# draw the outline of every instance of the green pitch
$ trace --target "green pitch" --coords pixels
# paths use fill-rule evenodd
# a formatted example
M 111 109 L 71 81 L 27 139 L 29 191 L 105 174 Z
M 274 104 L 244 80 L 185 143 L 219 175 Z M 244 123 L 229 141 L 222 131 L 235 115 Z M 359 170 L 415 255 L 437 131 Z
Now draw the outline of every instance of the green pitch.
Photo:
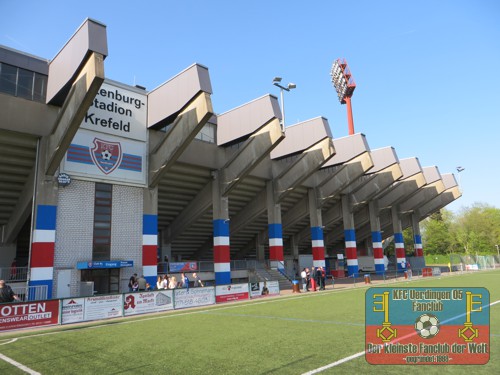
M 265 299 L 244 303 L 228 304 L 133 318 L 105 321 L 99 324 L 61 327 L 56 329 L 0 334 L 0 374 L 26 374 L 8 361 L 12 360 L 42 374 L 300 374 L 316 369 L 347 358 L 345 362 L 320 373 L 328 374 L 500 374 L 500 303 L 491 307 L 491 350 L 489 364 L 482 366 L 385 366 L 367 364 L 363 355 L 348 360 L 348 358 L 364 350 L 364 288 L 351 288 Z M 491 302 L 500 301 L 500 270 L 395 283 L 390 286 L 441 287 L 485 287 L 489 289 Z

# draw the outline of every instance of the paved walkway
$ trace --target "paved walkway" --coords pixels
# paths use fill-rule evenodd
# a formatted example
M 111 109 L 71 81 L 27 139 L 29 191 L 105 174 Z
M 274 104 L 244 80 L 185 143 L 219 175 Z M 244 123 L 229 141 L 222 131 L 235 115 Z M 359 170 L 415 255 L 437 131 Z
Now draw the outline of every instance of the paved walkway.
M 379 279 L 372 280 L 368 283 L 365 282 L 363 278 L 359 278 L 355 279 L 350 278 L 336 279 L 333 284 L 331 280 L 327 280 L 327 285 L 325 286 L 325 290 L 338 290 L 345 289 L 358 288 L 384 285 L 399 282 L 409 281 L 422 278 L 422 276 L 414 276 L 410 279 L 405 279 L 404 276 L 402 276 L 395 278 L 385 279 L 377 280 Z M 291 288 L 287 289 L 280 290 L 280 295 L 299 294 L 294 292 Z M 303 292 L 302 287 L 302 283 L 300 283 L 300 292 L 301 294 L 312 293 L 322 293 L 318 290 L 314 292 L 311 288 L 309 292 Z

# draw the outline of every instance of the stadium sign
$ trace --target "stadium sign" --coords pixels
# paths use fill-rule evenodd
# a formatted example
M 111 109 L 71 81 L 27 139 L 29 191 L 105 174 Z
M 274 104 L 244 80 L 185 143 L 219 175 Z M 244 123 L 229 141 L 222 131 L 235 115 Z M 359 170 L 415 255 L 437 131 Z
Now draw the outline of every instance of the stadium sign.
M 378 287 L 367 289 L 365 296 L 365 314 L 366 318 L 365 333 L 365 359 L 371 364 L 400 364 L 423 365 L 452 364 L 485 364 L 489 361 L 490 351 L 490 322 L 489 309 L 490 299 L 488 290 L 484 288 L 384 288 Z
M 127 261 L 121 260 L 114 261 L 108 260 L 110 261 L 103 261 L 77 262 L 77 269 L 81 270 L 84 269 L 97 269 L 118 268 L 122 268 L 133 267 L 134 264 L 132 260 L 125 260 Z
M 93 101 L 82 122 L 81 127 L 90 130 L 122 137 L 146 141 L 147 94 L 142 90 L 123 86 L 117 83 L 106 80 L 102 85 Z
M 91 180 L 105 180 L 126 185 L 146 186 L 147 158 L 147 94 L 142 90 L 125 86 L 112 81 L 106 80 L 102 85 L 92 103 L 70 145 L 62 162 L 61 171 L 70 174 L 74 179 Z

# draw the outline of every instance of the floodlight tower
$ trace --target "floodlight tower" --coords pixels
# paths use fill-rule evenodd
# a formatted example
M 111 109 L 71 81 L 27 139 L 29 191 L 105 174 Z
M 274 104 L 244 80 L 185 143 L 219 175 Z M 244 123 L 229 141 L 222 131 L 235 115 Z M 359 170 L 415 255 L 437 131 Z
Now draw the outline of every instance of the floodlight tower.
M 289 84 L 285 87 L 281 85 L 282 78 L 280 77 L 274 77 L 273 81 L 273 85 L 277 86 L 280 90 L 281 95 L 281 103 L 282 119 L 281 123 L 282 131 L 286 130 L 285 129 L 285 116 L 284 95 L 284 91 L 285 91 L 289 92 L 291 89 L 295 89 L 296 88 L 296 84 L 292 83 L 287 83 Z
M 458 173 L 458 181 L 459 179 L 458 183 L 460 192 L 462 192 L 461 179 L 461 174 L 459 174 L 465 170 L 465 168 L 461 166 L 457 166 L 459 167 L 456 167 L 456 169 Z
M 356 85 L 349 68 L 346 59 L 338 59 L 333 63 L 330 75 L 332 76 L 331 80 L 335 88 L 338 95 L 338 98 L 341 104 L 347 104 L 347 111 L 349 135 L 354 135 L 354 128 L 352 111 L 351 100 Z

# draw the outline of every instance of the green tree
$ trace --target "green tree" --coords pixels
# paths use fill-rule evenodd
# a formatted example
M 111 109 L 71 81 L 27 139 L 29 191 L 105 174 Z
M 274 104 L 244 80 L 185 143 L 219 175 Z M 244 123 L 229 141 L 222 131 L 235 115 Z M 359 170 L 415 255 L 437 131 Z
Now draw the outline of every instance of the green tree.
M 480 203 L 476 203 L 471 207 L 462 209 L 453 229 L 456 239 L 458 243 L 466 253 L 476 253 L 491 254 L 496 252 L 495 244 L 499 244 L 500 238 L 500 210 L 488 205 Z
M 415 251 L 414 246 L 414 238 L 413 231 L 411 227 L 409 227 L 403 230 L 403 238 L 405 246 L 405 253 L 408 257 L 408 255 L 413 255 Z
M 457 215 L 445 209 L 435 213 L 421 223 L 422 231 L 422 238 L 424 253 L 429 254 L 437 254 L 458 253 L 473 254 L 477 253 L 486 254 L 493 254 L 497 252 L 495 245 L 500 244 L 500 209 L 481 203 L 477 203 L 470 207 L 462 208 Z
M 443 210 L 432 215 L 422 223 L 422 238 L 424 253 L 427 254 L 445 254 L 450 253 L 452 248 L 453 238 L 450 232 L 453 216 L 451 212 Z

